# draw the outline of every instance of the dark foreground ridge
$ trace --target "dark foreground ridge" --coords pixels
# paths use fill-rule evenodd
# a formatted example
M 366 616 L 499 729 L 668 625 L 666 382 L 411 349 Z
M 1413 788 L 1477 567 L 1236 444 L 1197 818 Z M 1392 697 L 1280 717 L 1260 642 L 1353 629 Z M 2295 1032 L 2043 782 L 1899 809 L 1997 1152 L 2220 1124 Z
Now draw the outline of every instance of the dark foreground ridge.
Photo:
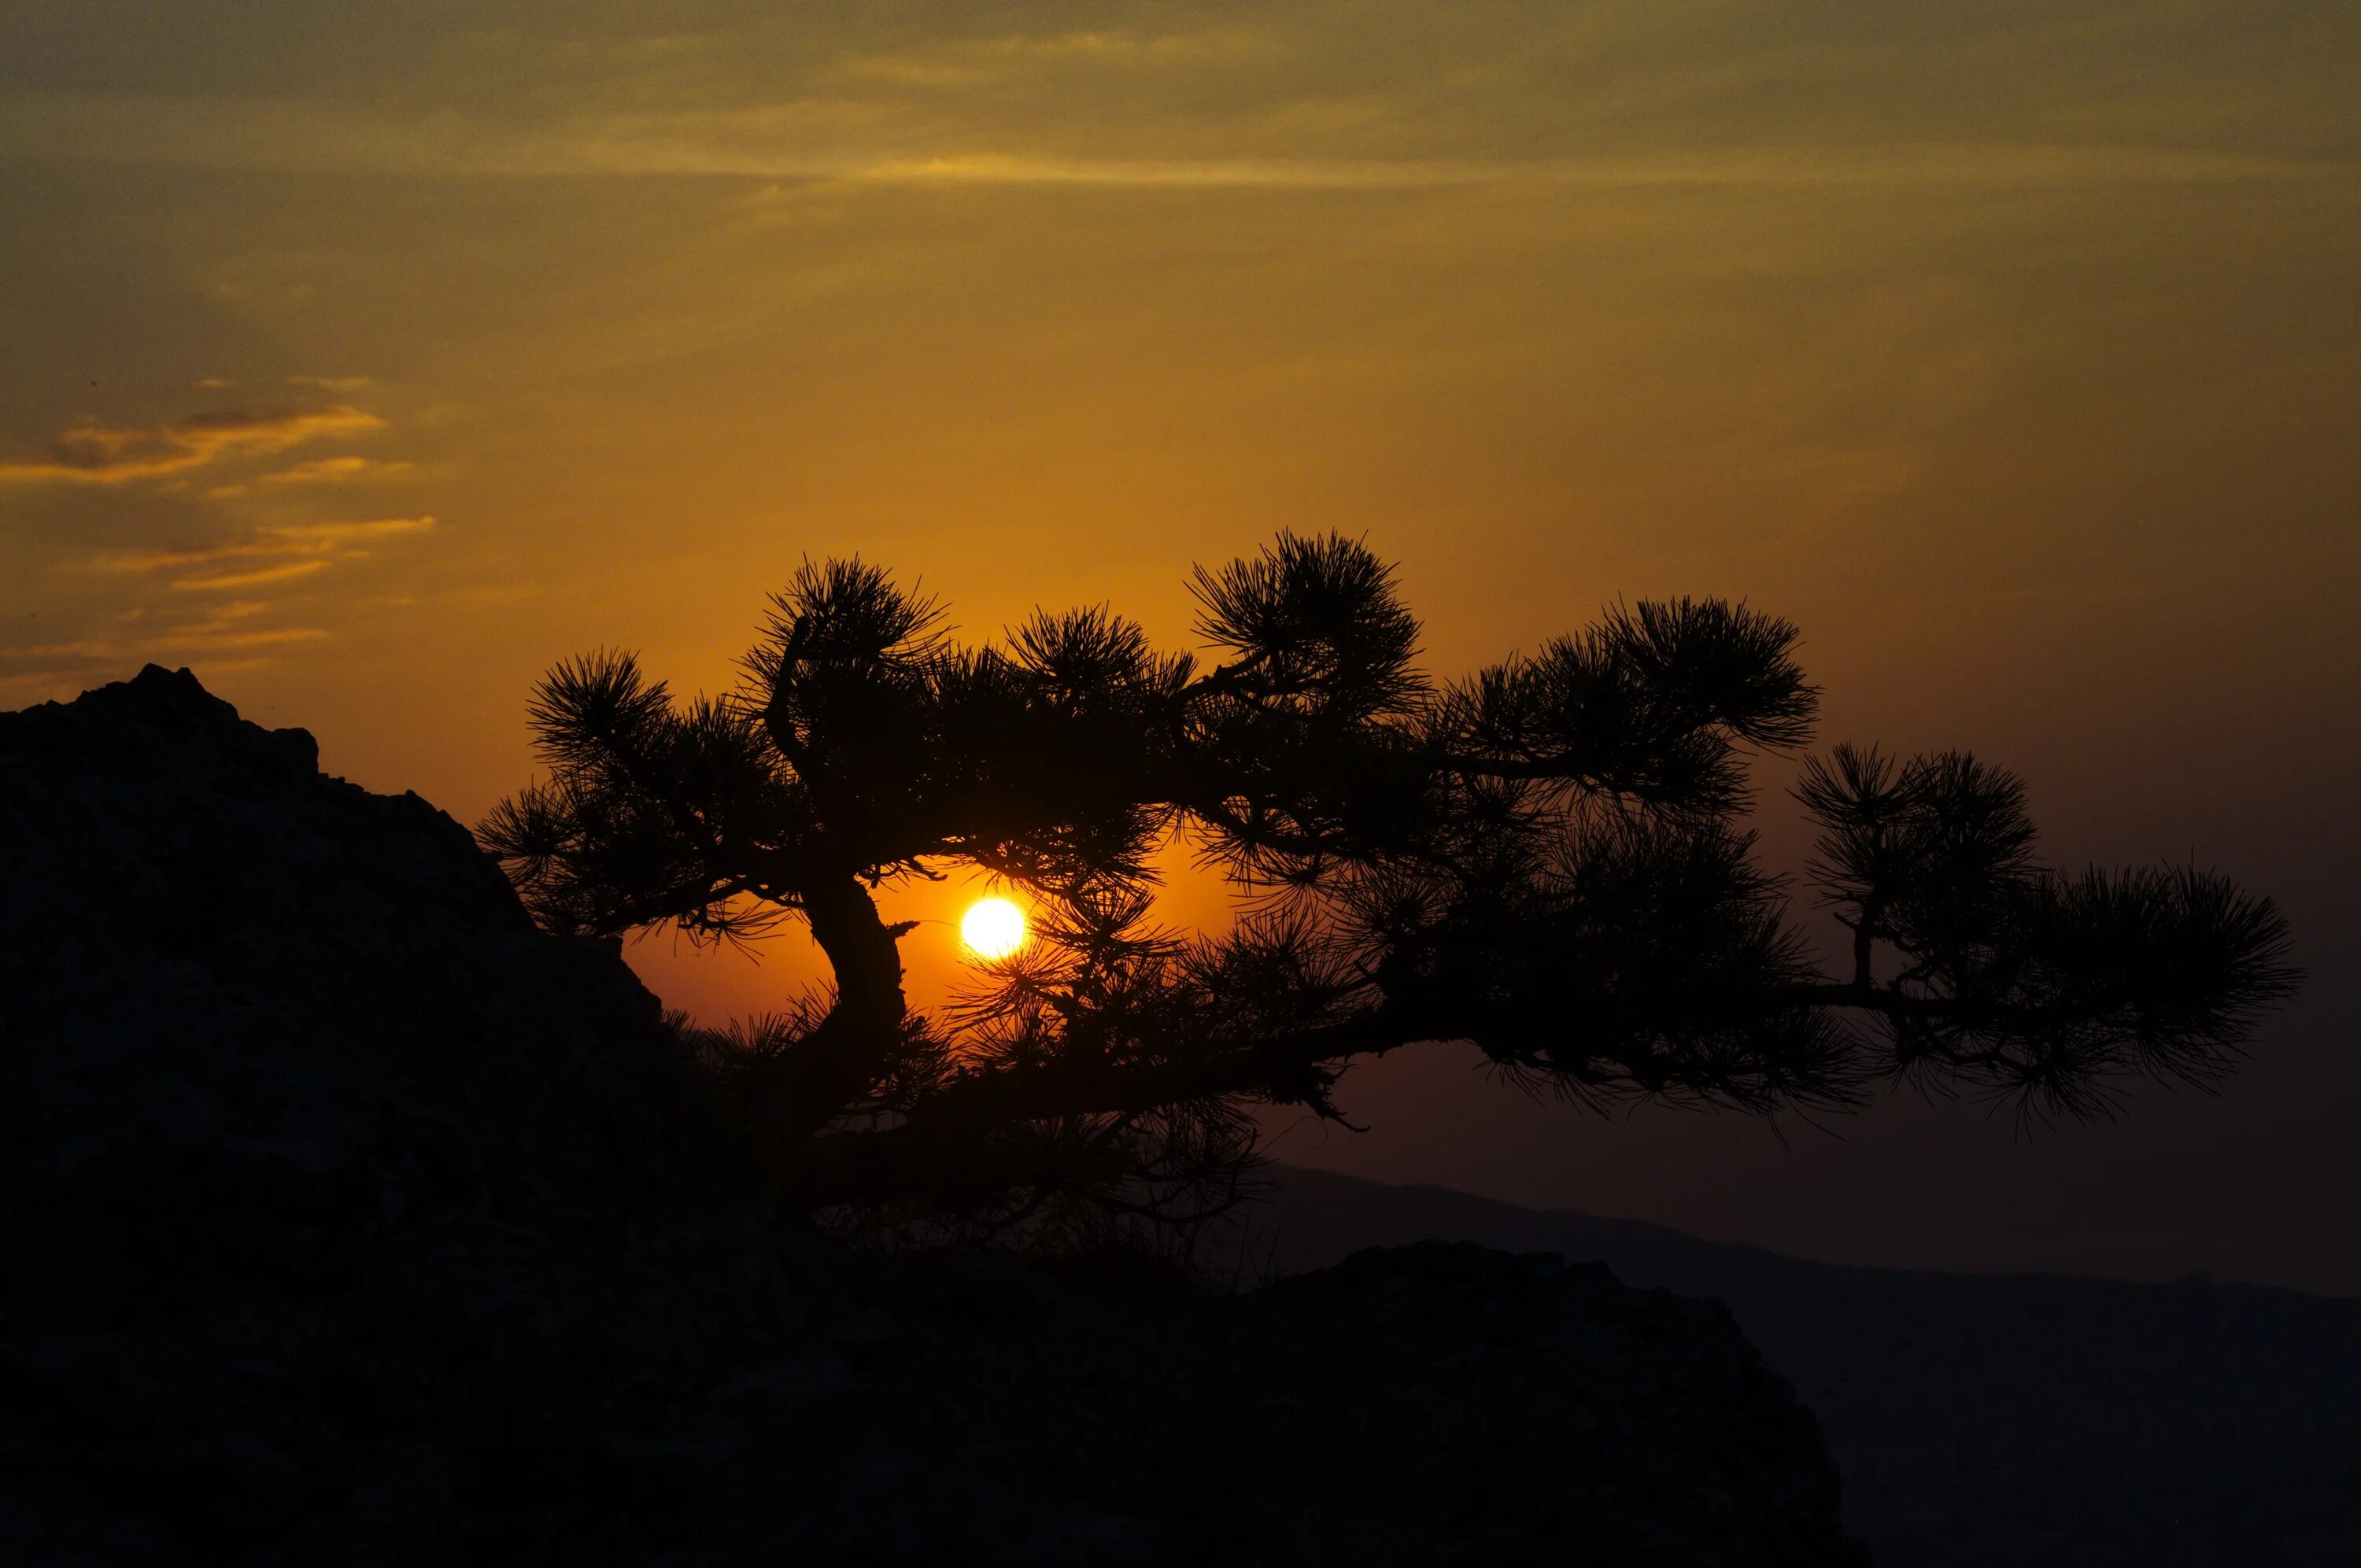
M 1541 1212 L 1439 1188 L 1390 1186 L 1310 1169 L 1284 1169 L 1274 1202 L 1257 1212 L 1283 1267 L 1314 1268 L 1361 1249 L 1433 1237 L 1605 1260 L 1622 1280 L 1724 1300 L 1773 1367 L 1792 1380 L 1823 1425 L 1844 1475 L 1846 1521 L 1884 1562 L 1934 1568 L 2078 1568 L 2104 1562 L 2170 1568 L 2361 1563 L 2361 1301 L 2191 1277 L 2163 1284 L 2031 1274 L 1983 1276 L 1830 1265 L 1692 1237 L 1660 1226 L 1567 1212 Z
M 464 829 L 415 795 L 388 799 L 320 774 L 309 736 L 246 724 L 188 674 L 149 667 L 130 682 L 0 718 L 0 1112 L 9 1263 L 0 1323 L 0 1559 L 21 1563 L 455 1561 L 1820 1564 L 1861 1560 L 1839 1533 L 1837 1475 L 1812 1420 L 1716 1305 L 1620 1285 L 1604 1266 L 1439 1244 L 1369 1252 L 1245 1297 L 1207 1299 L 1137 1267 L 1030 1265 L 1003 1255 L 855 1255 L 768 1215 L 725 1106 L 610 945 L 543 935 Z

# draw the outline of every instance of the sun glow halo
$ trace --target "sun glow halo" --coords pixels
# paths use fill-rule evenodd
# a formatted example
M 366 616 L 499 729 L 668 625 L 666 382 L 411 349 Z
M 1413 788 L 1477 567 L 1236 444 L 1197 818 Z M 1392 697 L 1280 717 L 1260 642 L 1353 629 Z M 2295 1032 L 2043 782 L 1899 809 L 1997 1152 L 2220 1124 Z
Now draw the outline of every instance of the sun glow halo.
M 1007 957 L 1022 945 L 1027 930 L 1023 912 L 1007 899 L 989 898 L 972 905 L 961 919 L 961 930 L 963 940 L 972 952 L 988 960 Z

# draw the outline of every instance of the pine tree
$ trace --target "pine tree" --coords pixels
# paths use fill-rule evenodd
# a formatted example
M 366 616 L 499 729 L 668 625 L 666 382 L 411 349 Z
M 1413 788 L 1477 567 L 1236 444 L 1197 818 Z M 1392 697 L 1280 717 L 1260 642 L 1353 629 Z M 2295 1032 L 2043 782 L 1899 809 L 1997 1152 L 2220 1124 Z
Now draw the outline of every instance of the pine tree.
M 679 701 L 622 652 L 563 662 L 543 681 L 530 712 L 547 777 L 499 806 L 479 832 L 546 927 L 605 935 L 670 923 L 697 941 L 754 938 L 784 920 L 802 920 L 834 970 L 832 990 L 732 1035 L 739 1088 L 804 1200 L 1001 1220 L 1082 1201 L 1108 1212 L 1186 1218 L 1234 1193 L 1260 1103 L 1342 1119 L 1337 1086 L 1354 1061 L 1428 1041 L 1470 1040 L 1520 1084 L 1597 1107 L 1637 1098 L 1763 1113 L 1848 1107 L 1885 1080 L 2012 1099 L 2029 1115 L 2100 1116 L 2140 1077 L 2207 1086 L 2237 1060 L 2261 1011 L 2294 988 L 2286 925 L 2270 902 L 2195 868 L 2061 871 L 2040 862 L 2016 778 L 1956 751 L 1905 760 L 1843 747 L 1806 762 L 1795 795 L 1820 831 L 1807 889 L 1848 935 L 1837 973 L 1815 962 L 1786 888 L 1755 863 L 1747 761 L 1808 743 L 1817 696 L 1795 663 L 1796 629 L 1742 605 L 1688 599 L 1613 608 L 1590 628 L 1440 686 L 1416 667 L 1420 630 L 1384 565 L 1356 542 L 1282 535 L 1257 557 L 1193 576 L 1210 663 L 1152 648 L 1140 627 L 1101 608 L 1038 615 L 990 647 L 954 642 L 939 605 L 859 560 L 807 565 L 780 595 L 733 694 Z M 1034 905 L 1035 938 L 942 1020 L 914 1015 L 879 888 L 968 866 L 1007 881 Z M 1234 932 L 1185 939 L 1153 924 L 1154 851 L 1176 839 L 1223 871 L 1243 901 Z

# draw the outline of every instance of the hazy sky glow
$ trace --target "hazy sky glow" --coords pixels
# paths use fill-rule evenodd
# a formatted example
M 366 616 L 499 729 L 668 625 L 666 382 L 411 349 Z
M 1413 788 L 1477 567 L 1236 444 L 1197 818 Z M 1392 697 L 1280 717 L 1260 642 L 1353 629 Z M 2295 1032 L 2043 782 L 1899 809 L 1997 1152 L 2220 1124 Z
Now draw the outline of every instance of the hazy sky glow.
M 2361 1162 L 2350 1136 L 2361 704 L 2361 9 L 2308 3 L 1376 5 L 172 5 L 0 3 L 0 707 L 67 696 L 151 660 L 187 665 L 262 722 L 311 727 L 332 770 L 474 817 L 530 773 L 522 716 L 531 681 L 561 653 L 625 644 L 686 690 L 726 684 L 771 588 L 805 555 L 859 551 L 943 592 L 971 635 L 991 635 L 1035 605 L 1107 600 L 1183 641 L 1186 567 L 1247 550 L 1279 526 L 1346 529 L 1398 561 L 1440 674 L 1572 628 L 1616 595 L 1739 595 L 1802 624 L 1834 739 L 1968 747 L 2024 771 L 2059 860 L 2195 857 L 2281 895 L 2316 982 L 2223 1102 L 2148 1096 L 2126 1124 L 2013 1147 L 2006 1122 L 1902 1105 L 1784 1149 L 1755 1126 L 1650 1117 L 1605 1125 L 1508 1102 L 1451 1064 L 1393 1065 L 1355 1102 L 1379 1132 L 1303 1156 L 1846 1256 L 2167 1272 L 2186 1266 L 2361 1290 Z M 807 971 L 791 944 L 761 970 L 675 960 L 659 942 L 633 955 L 669 998 L 709 1013 L 748 1008 Z M 910 944 L 926 992 L 954 972 L 956 888 Z

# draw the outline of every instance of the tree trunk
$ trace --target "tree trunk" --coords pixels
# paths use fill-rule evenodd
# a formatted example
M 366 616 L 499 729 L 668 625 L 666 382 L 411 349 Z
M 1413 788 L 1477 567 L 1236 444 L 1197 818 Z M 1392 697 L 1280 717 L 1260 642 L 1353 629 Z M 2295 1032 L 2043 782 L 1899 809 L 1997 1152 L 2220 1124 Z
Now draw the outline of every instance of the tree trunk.
M 873 898 L 855 878 L 848 876 L 807 885 L 799 894 L 812 934 L 833 968 L 837 1003 L 821 1025 L 781 1059 L 774 1093 L 788 1129 L 806 1137 L 814 1134 L 867 1091 L 884 1072 L 907 1014 L 897 941 L 900 928 L 887 927 L 880 918 Z

